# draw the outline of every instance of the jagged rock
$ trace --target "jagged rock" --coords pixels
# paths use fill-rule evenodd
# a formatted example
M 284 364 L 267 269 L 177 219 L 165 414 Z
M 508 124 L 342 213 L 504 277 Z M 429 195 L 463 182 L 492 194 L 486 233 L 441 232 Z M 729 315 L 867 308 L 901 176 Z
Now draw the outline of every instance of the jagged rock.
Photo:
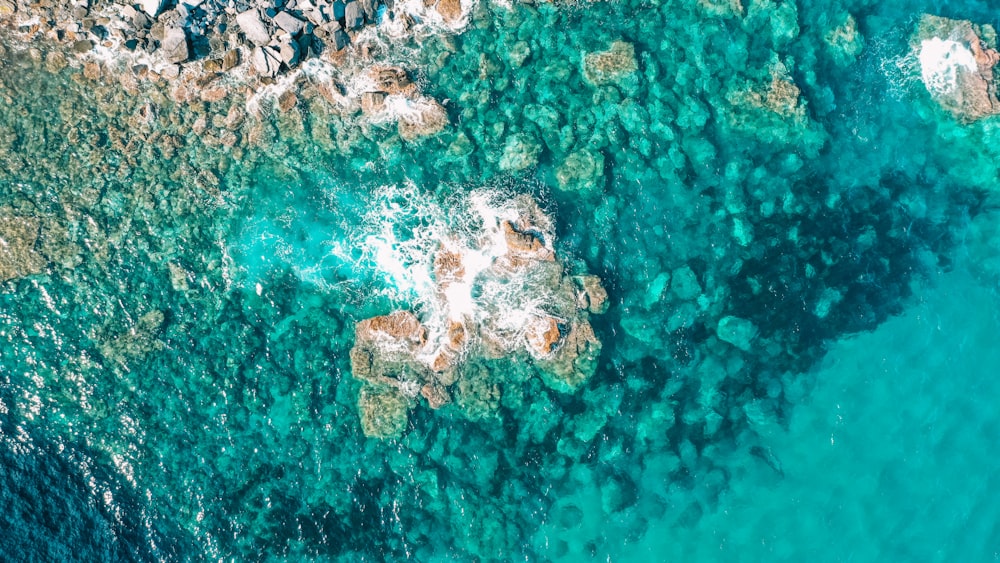
M 1000 57 L 995 45 L 996 33 L 991 26 L 976 26 L 967 21 L 924 15 L 920 21 L 915 39 L 921 70 L 921 77 L 926 88 L 936 102 L 958 119 L 969 121 L 1000 113 L 1000 103 L 994 71 Z
M 161 44 L 166 60 L 172 63 L 181 63 L 187 61 L 190 56 L 187 37 L 183 28 L 177 27 L 172 27 L 165 30 L 165 34 Z
M 525 334 L 529 352 L 536 358 L 543 358 L 551 354 L 560 341 L 562 336 L 560 330 L 558 321 L 551 317 L 540 317 L 530 322 L 526 329 Z
M 359 322 L 356 326 L 355 341 L 364 342 L 374 342 L 395 341 L 404 342 L 413 347 L 420 347 L 426 342 L 427 336 L 426 330 L 414 314 L 404 311 L 397 311 L 388 315 L 371 318 Z
M 139 3 L 142 10 L 151 17 L 155 18 L 160 14 L 163 9 L 165 4 L 165 0 L 139 0 Z
M 335 51 L 339 51 L 343 49 L 350 43 L 350 36 L 345 32 L 337 21 L 332 21 L 318 28 L 317 32 L 317 36 L 321 38 L 327 46 Z
M 227 71 L 239 65 L 240 61 L 240 53 L 238 49 L 233 49 L 226 52 L 221 61 L 221 71 Z
M 344 8 L 344 24 L 347 30 L 355 30 L 361 28 L 364 24 L 364 13 L 360 3 L 356 0 L 346 4 Z
M 375 0 L 358 0 L 362 11 L 367 22 L 373 23 L 376 21 L 377 9 Z
M 457 23 L 461 19 L 463 12 L 460 0 L 439 0 L 435 8 L 445 22 L 451 24 Z
M 575 276 L 574 280 L 581 291 L 579 295 L 578 306 L 582 309 L 586 309 L 590 312 L 596 314 L 602 314 L 608 310 L 608 296 L 607 292 L 603 286 L 599 277 L 594 275 L 583 275 L 581 276 Z
M 423 385 L 421 389 L 421 394 L 428 402 L 430 408 L 437 409 L 451 402 L 451 397 L 444 387 L 434 384 Z
M 591 53 L 584 55 L 583 73 L 586 80 L 593 85 L 598 86 L 618 82 L 625 77 L 635 74 L 638 69 L 634 46 L 630 43 L 622 41 L 614 41 L 607 51 Z
M 0 208 L 0 282 L 12 279 L 40 273 L 45 266 L 46 260 L 34 248 L 39 235 L 40 223 L 36 218 L 15 215 L 11 208 Z
M 293 35 L 298 35 L 303 29 L 306 23 L 287 12 L 281 11 L 276 14 L 271 20 L 281 29 Z
M 266 26 L 255 8 L 241 13 L 236 16 L 236 22 L 249 41 L 259 46 L 267 45 L 271 40 L 270 34 Z
M 408 141 L 412 141 L 422 137 L 426 137 L 435 135 L 442 131 L 448 124 L 447 112 L 441 104 L 428 98 L 416 101 L 413 105 L 414 111 L 401 115 L 398 124 L 398 131 L 401 138 Z
M 293 41 L 283 41 L 279 47 L 279 56 L 284 63 L 290 68 L 298 64 L 300 56 L 299 46 L 297 42 Z
M 251 56 L 251 64 L 256 71 L 263 76 L 267 76 L 271 77 L 276 76 L 280 68 L 281 61 L 278 53 L 274 51 L 271 47 L 255 47 Z
M 389 67 L 375 66 L 370 69 L 369 73 L 379 89 L 384 92 L 391 95 L 400 95 L 409 96 L 415 93 L 416 86 L 409 78 L 406 72 L 403 68 L 395 66 Z
M 385 92 L 365 92 L 361 94 L 360 103 L 362 112 L 368 115 L 372 115 L 382 111 L 385 106 L 385 100 L 387 96 Z

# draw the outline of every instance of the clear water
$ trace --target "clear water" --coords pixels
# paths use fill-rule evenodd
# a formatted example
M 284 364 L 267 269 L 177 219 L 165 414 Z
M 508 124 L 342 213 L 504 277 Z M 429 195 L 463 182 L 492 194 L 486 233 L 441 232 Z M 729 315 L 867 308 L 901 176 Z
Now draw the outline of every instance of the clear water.
M 249 117 L 225 143 L 228 103 L 178 103 L 151 84 L 132 85 L 111 69 L 95 82 L 39 45 L 6 47 L 0 68 L 0 213 L 37 220 L 42 271 L 0 283 L 0 555 L 9 560 L 469 560 L 984 560 L 997 557 L 1000 519 L 991 499 L 1000 467 L 991 450 L 997 419 L 999 230 L 996 189 L 1000 129 L 995 118 L 962 125 L 935 106 L 923 87 L 909 40 L 920 13 L 997 23 L 986 2 L 745 2 L 741 13 L 709 2 L 626 2 L 481 8 L 463 35 L 394 47 L 393 56 L 418 69 L 426 92 L 448 102 L 451 126 L 440 136 L 413 143 L 400 140 L 392 128 L 366 127 L 332 112 L 321 97 L 302 94 L 295 108 Z M 613 305 L 593 322 L 604 347 L 597 374 L 574 394 L 560 394 L 502 364 L 489 375 L 502 389 L 496 414 L 472 421 L 453 408 L 415 408 L 401 440 L 364 438 L 348 356 L 356 321 L 415 303 L 377 268 L 363 242 L 383 207 L 402 198 L 416 216 L 482 188 L 537 196 L 557 223 L 559 254 L 604 279 Z M 618 39 L 634 44 L 637 72 L 595 87 L 582 73 L 584 54 L 607 50 Z M 581 150 L 601 155 L 605 165 L 589 190 L 561 190 L 560 167 Z M 757 334 L 743 349 L 717 336 L 726 316 L 751 322 Z M 504 157 L 518 143 L 536 146 L 538 163 L 516 171 Z M 826 38 L 851 14 L 860 36 L 846 48 Z M 770 94 L 775 79 L 796 85 L 799 98 Z

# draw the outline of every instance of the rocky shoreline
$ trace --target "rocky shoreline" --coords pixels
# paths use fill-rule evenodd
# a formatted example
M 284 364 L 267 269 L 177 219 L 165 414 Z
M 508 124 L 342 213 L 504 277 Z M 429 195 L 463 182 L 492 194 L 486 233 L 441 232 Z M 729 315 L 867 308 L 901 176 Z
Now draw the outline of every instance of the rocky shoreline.
M 227 72 L 246 62 L 252 74 L 269 79 L 290 71 L 309 59 L 337 60 L 348 49 L 367 50 L 365 38 L 377 26 L 396 36 L 404 34 L 423 24 L 434 24 L 457 32 L 467 21 L 469 6 L 463 6 L 460 0 L 439 0 L 415 6 L 394 0 L 144 0 L 137 2 L 74 0 L 66 5 L 48 1 L 0 0 L 0 22 L 24 39 L 42 37 L 70 45 L 75 53 L 82 55 L 100 49 L 148 55 L 166 78 L 175 77 L 188 67 L 195 66 L 206 72 Z

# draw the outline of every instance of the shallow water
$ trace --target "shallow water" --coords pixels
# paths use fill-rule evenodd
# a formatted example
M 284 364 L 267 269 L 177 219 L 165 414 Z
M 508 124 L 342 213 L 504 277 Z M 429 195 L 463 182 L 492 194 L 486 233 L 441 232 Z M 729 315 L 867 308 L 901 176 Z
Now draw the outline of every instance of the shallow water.
M 44 46 L 9 46 L 0 70 L 0 213 L 37 220 L 39 271 L 0 283 L 0 512 L 5 522 L 0 554 L 11 560 L 387 559 L 828 560 L 981 560 L 997 556 L 1000 519 L 988 499 L 999 472 L 991 452 L 998 301 L 997 119 L 961 125 L 934 105 L 923 86 L 908 39 L 923 12 L 996 24 L 985 2 L 746 2 L 738 15 L 727 1 L 495 6 L 483 4 L 462 36 L 394 47 L 393 56 L 418 69 L 424 91 L 447 102 L 451 126 L 436 138 L 403 142 L 392 127 L 365 126 L 335 113 L 320 97 L 303 97 L 288 113 L 272 108 L 231 130 L 219 123 L 229 103 L 176 102 L 150 84 L 124 85 L 110 69 L 97 82 L 57 63 Z M 466 193 L 484 189 L 502 195 L 533 194 L 557 224 L 556 251 L 573 270 L 602 276 L 612 307 L 592 321 L 603 346 L 596 374 L 574 393 L 557 393 L 514 363 L 495 362 L 476 384 L 499 389 L 483 417 L 456 408 L 413 407 L 403 437 L 381 441 L 363 436 L 349 354 L 360 319 L 425 302 L 400 265 L 380 261 L 371 237 L 400 244 L 442 222 L 475 223 L 462 209 Z M 582 71 L 586 54 L 605 51 L 618 39 L 634 44 L 637 71 L 595 86 Z M 847 47 L 827 39 L 851 14 L 860 35 Z M 581 178 L 581 190 L 564 189 L 567 174 Z M 742 338 L 725 327 L 753 326 Z

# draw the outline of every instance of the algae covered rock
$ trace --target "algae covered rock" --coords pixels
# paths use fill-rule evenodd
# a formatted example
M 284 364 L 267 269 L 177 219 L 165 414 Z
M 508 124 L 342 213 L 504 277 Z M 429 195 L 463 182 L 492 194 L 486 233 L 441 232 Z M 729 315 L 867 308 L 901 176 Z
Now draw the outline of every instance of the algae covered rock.
M 366 436 L 383 439 L 400 437 L 405 429 L 408 419 L 408 401 L 398 390 L 391 388 L 380 388 L 369 386 L 364 386 L 361 391 L 358 401 L 358 407 L 362 429 Z
M 606 51 L 595 52 L 585 54 L 583 60 L 583 71 L 584 77 L 591 85 L 600 86 L 611 84 L 620 84 L 626 80 L 634 77 L 638 70 L 638 65 L 633 44 L 623 41 L 614 41 Z
M 716 331 L 719 339 L 730 344 L 744 351 L 750 351 L 752 343 L 757 334 L 757 328 L 751 321 L 737 317 L 731 316 L 727 316 L 720 319 Z
M 912 44 L 920 63 L 921 79 L 933 99 L 944 109 L 960 120 L 971 121 L 996 114 L 1000 111 L 994 68 L 1000 59 L 1000 53 L 996 49 L 996 32 L 990 25 L 978 26 L 964 20 L 956 20 L 925 14 L 921 18 Z
M 509 137 L 506 142 L 503 151 L 499 164 L 501 170 L 508 172 L 519 172 L 537 165 L 539 156 L 541 152 L 541 145 L 533 138 L 524 134 L 516 134 Z
M 557 185 L 563 191 L 579 193 L 584 195 L 597 193 L 603 191 L 605 180 L 605 175 L 604 171 L 605 161 L 602 154 L 588 149 L 581 149 L 568 155 L 556 172 Z
M 40 273 L 45 266 L 46 260 L 35 248 L 40 230 L 40 221 L 36 218 L 17 215 L 11 208 L 0 208 L 0 282 Z

